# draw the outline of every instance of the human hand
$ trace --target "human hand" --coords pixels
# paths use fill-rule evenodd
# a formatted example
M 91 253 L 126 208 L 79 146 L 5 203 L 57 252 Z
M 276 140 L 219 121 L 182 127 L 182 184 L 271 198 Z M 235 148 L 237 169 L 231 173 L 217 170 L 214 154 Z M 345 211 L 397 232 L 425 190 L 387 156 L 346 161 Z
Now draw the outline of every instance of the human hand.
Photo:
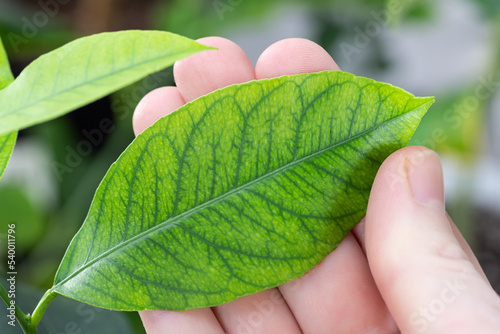
M 204 334 L 219 333 L 361 333 L 365 334 L 386 333 L 500 333 L 500 300 L 489 284 L 473 253 L 445 211 L 441 164 L 436 153 L 421 147 L 407 147 L 391 155 L 380 168 L 373 186 L 365 220 L 349 233 L 335 251 L 302 277 L 280 286 L 238 299 L 217 307 L 184 311 L 149 311 L 139 312 L 148 333 Z M 212 37 L 199 40 L 203 44 L 215 46 L 220 50 L 206 51 L 179 62 L 174 67 L 174 75 L 177 87 L 164 87 L 151 92 L 141 101 L 134 115 L 134 131 L 139 133 L 163 116 L 200 96 L 227 85 L 277 76 L 339 69 L 331 57 L 315 43 L 301 39 L 290 39 L 277 42 L 264 51 L 254 68 L 245 54 L 236 44 L 221 38 Z

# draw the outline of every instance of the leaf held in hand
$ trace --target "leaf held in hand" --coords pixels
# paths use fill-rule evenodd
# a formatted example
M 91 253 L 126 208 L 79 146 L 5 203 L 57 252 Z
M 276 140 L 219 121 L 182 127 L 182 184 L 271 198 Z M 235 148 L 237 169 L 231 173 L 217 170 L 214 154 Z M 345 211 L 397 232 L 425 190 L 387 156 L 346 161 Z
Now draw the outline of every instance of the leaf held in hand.
M 42 56 L 29 65 L 8 88 L 0 92 L 0 135 L 52 119 L 94 101 L 149 75 L 171 65 L 176 61 L 198 52 L 212 48 L 200 44 L 190 39 L 167 32 L 153 31 L 121 31 L 109 33 L 102 33 L 78 39 L 60 48 Z
M 406 145 L 433 98 L 417 98 L 397 87 L 341 72 L 322 72 L 262 80 L 226 87 L 198 99 L 161 119 L 136 138 L 110 169 L 98 189 L 84 224 L 71 243 L 57 273 L 52 291 L 93 305 L 118 310 L 172 309 L 181 310 L 211 306 L 284 283 L 305 273 L 336 247 L 351 228 L 364 216 L 372 183 L 379 166 L 390 153 Z

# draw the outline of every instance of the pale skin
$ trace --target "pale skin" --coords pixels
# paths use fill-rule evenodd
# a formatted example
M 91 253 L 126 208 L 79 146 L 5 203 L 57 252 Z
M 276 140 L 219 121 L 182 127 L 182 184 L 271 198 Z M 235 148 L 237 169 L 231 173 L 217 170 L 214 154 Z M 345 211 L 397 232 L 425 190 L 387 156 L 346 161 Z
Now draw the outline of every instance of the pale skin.
M 217 334 L 224 333 L 280 333 L 284 334 L 305 333 L 317 334 L 328 333 L 496 333 L 500 332 L 500 299 L 491 287 L 471 249 L 445 211 L 442 168 L 439 157 L 434 152 L 422 147 L 407 147 L 391 155 L 383 164 L 378 173 L 372 189 L 365 219 L 352 230 L 338 247 L 317 266 L 300 278 L 275 288 L 244 297 L 216 307 L 184 311 L 145 311 L 140 314 L 147 333 Z M 254 68 L 243 50 L 231 41 L 217 37 L 199 39 L 199 43 L 214 46 L 219 49 L 197 54 L 174 64 L 174 76 L 177 87 L 163 87 L 149 93 L 138 106 L 134 115 L 134 129 L 137 135 L 161 117 L 177 109 L 186 103 L 219 88 L 256 79 L 327 70 L 339 70 L 338 66 L 325 50 L 313 42 L 302 39 L 286 39 L 273 44 L 263 52 Z

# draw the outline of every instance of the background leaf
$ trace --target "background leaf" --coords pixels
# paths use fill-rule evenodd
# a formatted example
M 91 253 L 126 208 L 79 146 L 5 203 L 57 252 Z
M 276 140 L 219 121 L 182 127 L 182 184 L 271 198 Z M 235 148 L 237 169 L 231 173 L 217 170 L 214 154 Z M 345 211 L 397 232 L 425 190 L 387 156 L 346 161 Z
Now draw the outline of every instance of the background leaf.
M 0 188 L 0 226 L 6 227 L 8 224 L 17 223 L 18 227 L 16 230 L 16 255 L 20 258 L 43 236 L 44 228 L 43 216 L 41 211 L 29 197 L 29 195 L 23 188 L 7 183 Z M 7 240 L 7 228 L 0 230 L 0 236 L 1 240 Z M 8 249 L 2 249 L 0 252 L 0 257 L 7 256 Z
M 11 131 L 20 129 L 52 119 L 91 102 L 144 77 L 171 65 L 176 61 L 203 50 L 212 49 L 187 38 L 166 32 L 152 31 L 121 31 L 117 32 L 98 34 L 76 40 L 54 51 L 42 56 L 29 65 L 9 87 L 0 92 L 0 135 Z
M 11 155 L 16 141 L 17 135 L 17 131 L 13 132 L 6 135 L 0 136 L 0 177 L 2 176 L 4 172 Z
M 12 132 L 0 136 L 0 179 L 3 174 L 12 153 L 16 140 L 17 136 L 17 132 Z M 1 90 L 8 86 L 12 82 L 14 78 L 9 65 L 8 58 L 6 53 L 1 38 L 0 40 L 0 90 Z
M 250 82 L 221 89 L 192 102 L 160 120 L 138 137 L 112 166 L 98 189 L 86 221 L 71 243 L 57 273 L 52 291 L 96 306 L 119 310 L 166 309 L 179 310 L 217 305 L 254 292 L 278 285 L 302 275 L 336 247 L 347 233 L 364 215 L 372 182 L 380 165 L 389 154 L 406 145 L 424 113 L 432 102 L 433 98 L 418 98 L 398 88 L 342 72 L 322 72 Z
M 1 38 L 0 39 L 0 90 L 1 90 L 8 86 L 14 79 L 13 75 L 11 71 L 7 55 L 4 48 Z

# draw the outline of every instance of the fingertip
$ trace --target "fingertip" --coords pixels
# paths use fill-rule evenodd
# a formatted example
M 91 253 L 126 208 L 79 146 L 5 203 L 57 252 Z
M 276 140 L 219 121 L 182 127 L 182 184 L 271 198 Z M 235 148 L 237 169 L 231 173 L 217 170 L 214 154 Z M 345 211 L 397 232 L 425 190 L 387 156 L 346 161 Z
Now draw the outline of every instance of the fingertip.
M 268 47 L 261 55 L 258 60 L 256 66 L 255 71 L 257 79 L 269 78 L 296 74 L 316 72 L 327 70 L 341 70 L 329 54 L 319 45 L 309 40 L 301 38 L 289 38 L 277 42 Z
M 407 187 L 408 183 L 407 177 L 410 165 L 421 165 L 422 162 L 420 158 L 432 151 L 425 147 L 417 146 L 407 146 L 393 153 L 383 161 L 378 171 L 372 187 L 367 211 L 372 211 L 376 208 L 384 206 L 386 202 L 395 202 L 402 193 L 411 197 L 411 189 Z M 370 229 L 372 224 L 367 224 L 366 228 Z
M 154 123 L 159 119 L 184 105 L 185 103 L 177 88 L 175 87 L 161 87 L 150 92 L 140 101 L 135 110 L 133 117 L 133 128 L 136 136 Z
M 207 37 L 197 40 L 199 43 L 217 48 L 217 50 L 209 50 L 191 56 L 175 63 L 174 68 L 174 76 L 176 84 L 181 94 L 186 102 L 191 101 L 214 90 L 233 84 L 241 83 L 255 79 L 255 71 L 248 57 L 242 49 L 235 43 L 227 39 L 219 37 Z

